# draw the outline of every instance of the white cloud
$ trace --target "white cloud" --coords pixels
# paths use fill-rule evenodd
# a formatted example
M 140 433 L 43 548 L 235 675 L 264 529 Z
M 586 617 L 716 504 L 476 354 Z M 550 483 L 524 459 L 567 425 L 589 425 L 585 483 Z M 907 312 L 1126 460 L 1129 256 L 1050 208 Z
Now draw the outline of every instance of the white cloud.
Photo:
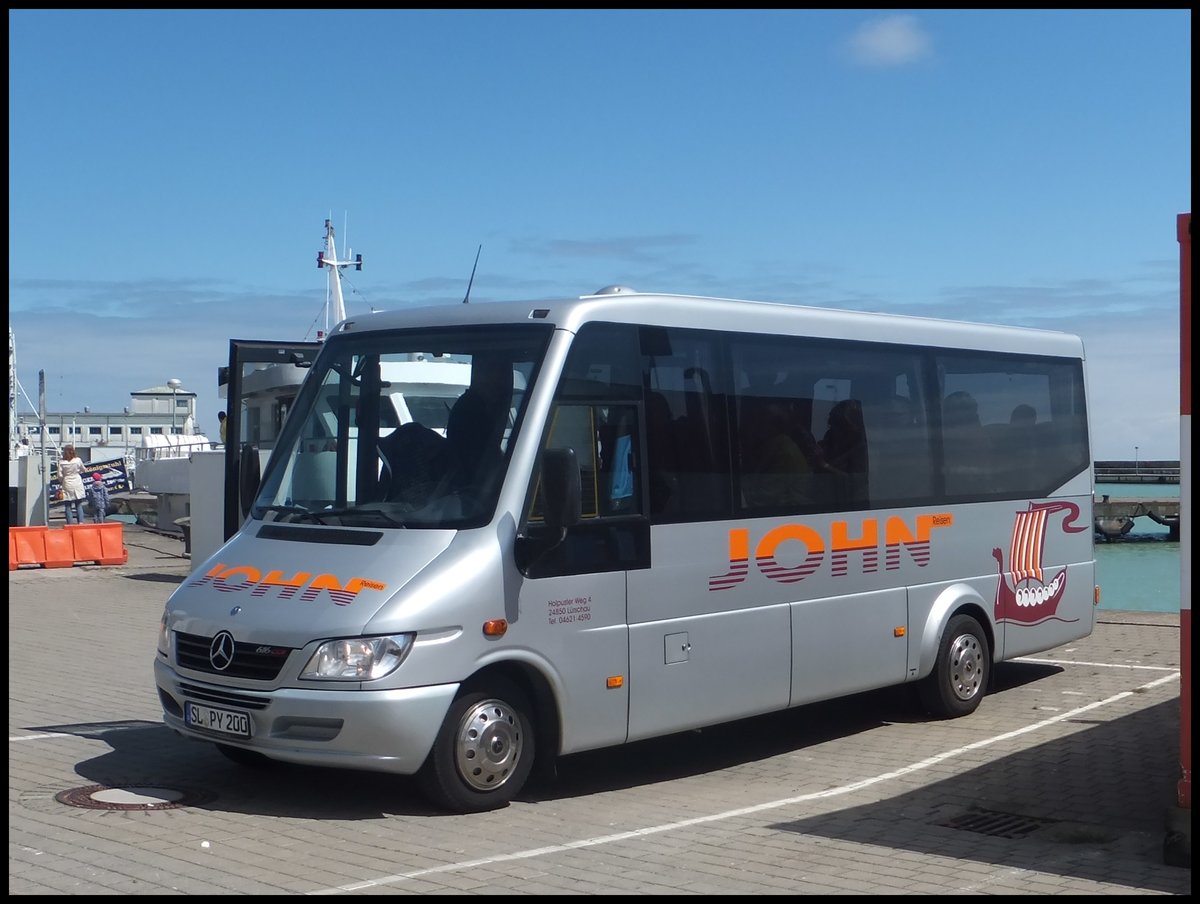
M 931 52 L 932 42 L 928 34 L 919 26 L 916 17 L 909 15 L 894 15 L 870 21 L 860 26 L 847 43 L 851 58 L 856 63 L 869 66 L 897 66 L 915 62 L 928 56 Z

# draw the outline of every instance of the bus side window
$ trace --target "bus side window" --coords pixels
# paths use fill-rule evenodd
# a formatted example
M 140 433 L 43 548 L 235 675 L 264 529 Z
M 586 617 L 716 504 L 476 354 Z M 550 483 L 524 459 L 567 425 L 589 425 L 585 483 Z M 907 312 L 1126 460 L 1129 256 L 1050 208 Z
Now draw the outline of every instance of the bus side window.
M 677 511 L 679 504 L 679 481 L 675 447 L 676 439 L 669 404 L 660 393 L 651 391 L 646 393 L 646 429 L 650 514 L 655 515 Z
M 651 511 L 658 521 L 701 521 L 730 512 L 730 484 L 729 439 L 726 417 L 728 382 L 717 337 L 708 331 L 643 327 L 640 339 L 642 378 L 646 402 L 648 459 L 651 481 Z
M 869 455 L 861 401 L 850 398 L 838 401 L 831 407 L 827 420 L 827 428 L 820 441 L 821 452 L 834 489 L 834 506 L 839 509 L 865 507 L 868 497 L 868 465 Z
M 636 409 L 633 405 L 604 405 L 566 404 L 555 407 L 544 448 L 572 448 L 580 467 L 582 515 L 585 520 L 610 515 L 635 514 L 640 512 L 641 485 L 642 475 L 638 463 L 640 453 Z M 531 520 L 542 520 L 541 487 L 536 487 L 530 514 Z
M 609 409 L 599 430 L 599 456 L 602 486 L 606 491 L 601 500 L 605 513 L 614 514 L 638 511 L 640 495 L 639 440 L 637 429 L 637 411 L 633 406 L 618 406 Z
M 905 396 L 897 393 L 864 406 L 869 452 L 871 498 L 873 505 L 885 505 L 890 502 L 922 497 L 929 493 L 930 473 L 927 432 L 917 416 L 919 405 Z
M 813 499 L 812 491 L 813 467 L 800 444 L 794 436 L 796 425 L 792 422 L 790 400 L 766 396 L 744 395 L 739 399 L 740 419 L 737 434 L 739 449 L 739 469 L 742 501 L 748 512 L 809 505 Z
M 649 525 L 641 509 L 643 475 L 640 466 L 640 441 L 637 429 L 637 406 L 630 404 L 571 404 L 559 404 L 553 413 L 544 448 L 572 448 L 580 467 L 582 521 L 569 528 L 562 540 L 535 559 L 522 565 L 528 577 L 591 573 L 649 567 Z M 531 505 L 526 524 L 527 536 L 546 540 L 540 474 L 535 474 Z
M 595 410 L 591 406 L 571 404 L 557 406 L 554 413 L 551 428 L 547 436 L 547 448 L 570 448 L 574 450 L 579 467 L 582 496 L 581 512 L 584 519 L 593 518 L 599 513 L 600 494 L 598 460 L 598 436 Z
M 942 422 L 943 426 L 944 474 L 946 492 L 951 495 L 963 495 L 983 492 L 990 482 L 991 457 L 976 401 L 971 394 L 961 389 L 948 394 L 943 401 Z

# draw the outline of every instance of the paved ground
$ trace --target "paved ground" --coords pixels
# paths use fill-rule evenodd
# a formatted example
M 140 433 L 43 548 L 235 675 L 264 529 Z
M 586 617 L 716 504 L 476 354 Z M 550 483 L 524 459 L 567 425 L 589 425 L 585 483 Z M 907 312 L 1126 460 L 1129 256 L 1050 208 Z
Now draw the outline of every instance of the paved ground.
M 536 780 L 509 808 L 456 817 L 431 811 L 404 778 L 293 767 L 254 773 L 228 762 L 209 745 L 180 739 L 162 725 L 151 669 L 162 602 L 190 570 L 181 541 L 127 526 L 128 564 L 9 572 L 9 893 L 28 894 L 1191 894 L 1191 870 L 1163 862 L 1167 815 L 1173 815 L 1179 755 L 1179 633 L 1177 616 L 1104 611 L 1093 636 L 1028 661 L 1000 666 L 994 691 L 970 718 L 934 723 L 918 716 L 901 688 L 616 749 L 564 758 L 555 777 Z

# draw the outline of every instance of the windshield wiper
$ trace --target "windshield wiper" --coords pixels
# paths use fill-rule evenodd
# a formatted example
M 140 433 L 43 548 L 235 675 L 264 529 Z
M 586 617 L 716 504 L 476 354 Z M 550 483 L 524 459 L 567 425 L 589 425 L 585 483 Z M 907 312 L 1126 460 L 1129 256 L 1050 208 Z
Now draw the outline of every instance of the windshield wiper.
M 265 506 L 256 506 L 254 510 L 256 514 L 262 515 L 268 512 L 294 516 L 298 521 L 310 520 L 316 523 L 325 524 L 321 517 L 321 513 L 314 512 L 302 506 L 296 505 L 269 505 Z
M 319 512 L 309 513 L 314 519 L 318 514 L 323 517 L 360 518 L 374 518 L 383 521 L 391 526 L 404 528 L 408 526 L 402 521 L 377 508 L 351 507 L 337 509 L 324 509 Z
M 267 505 L 256 507 L 254 511 L 258 516 L 270 512 L 291 516 L 296 521 L 309 521 L 323 525 L 328 525 L 326 518 L 352 519 L 357 518 L 380 520 L 391 526 L 404 528 L 408 526 L 402 521 L 377 508 L 351 507 L 337 508 L 327 508 L 315 511 L 299 505 Z

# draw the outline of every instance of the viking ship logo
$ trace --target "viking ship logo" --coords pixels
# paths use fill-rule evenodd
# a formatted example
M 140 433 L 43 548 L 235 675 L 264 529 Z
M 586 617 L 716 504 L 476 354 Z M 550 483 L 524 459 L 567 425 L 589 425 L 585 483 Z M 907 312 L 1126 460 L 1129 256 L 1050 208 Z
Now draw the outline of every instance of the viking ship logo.
M 1012 585 L 1007 584 L 1002 550 L 994 547 L 993 555 L 997 562 L 1000 574 L 995 602 L 995 621 L 1000 622 L 1013 622 L 1025 625 L 1036 625 L 1049 620 L 1074 621 L 1079 619 L 1061 619 L 1056 613 L 1066 588 L 1068 570 L 1064 567 L 1048 580 L 1042 564 L 1047 527 L 1051 515 L 1065 511 L 1061 530 L 1066 533 L 1077 533 L 1089 528 L 1075 524 L 1081 513 L 1078 505 L 1068 502 L 1030 503 L 1028 510 L 1016 512 L 1009 553 Z

